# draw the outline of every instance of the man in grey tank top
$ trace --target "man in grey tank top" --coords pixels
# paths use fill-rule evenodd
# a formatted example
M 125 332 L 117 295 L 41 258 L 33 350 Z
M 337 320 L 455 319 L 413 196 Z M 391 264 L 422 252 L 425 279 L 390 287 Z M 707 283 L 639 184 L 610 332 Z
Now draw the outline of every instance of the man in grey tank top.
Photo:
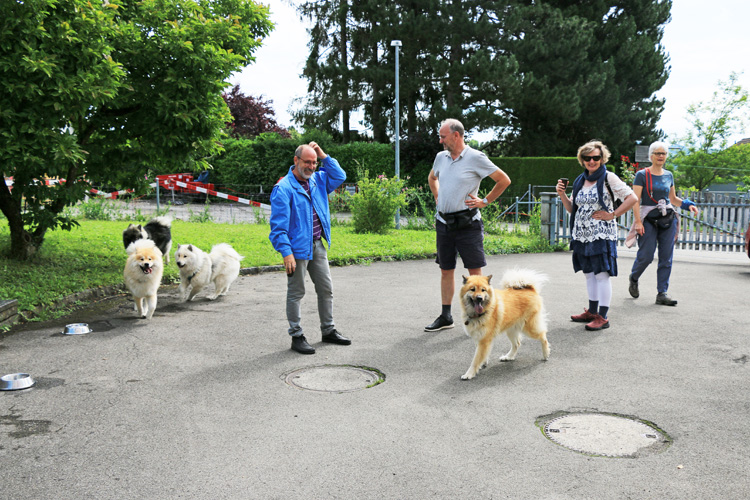
M 460 256 L 470 275 L 480 275 L 486 263 L 483 244 L 484 231 L 479 209 L 487 206 L 501 195 L 511 183 L 509 177 L 482 153 L 466 145 L 464 141 L 464 128 L 460 121 L 453 119 L 446 119 L 439 128 L 440 142 L 446 150 L 437 154 L 428 179 L 429 185 L 437 204 L 436 229 L 437 262 L 441 270 L 441 289 L 442 311 L 436 320 L 424 329 L 430 332 L 454 327 L 451 311 L 451 306 L 455 290 L 454 274 L 456 265 L 456 256 Z M 488 176 L 495 181 L 495 185 L 485 199 L 477 198 L 481 180 Z

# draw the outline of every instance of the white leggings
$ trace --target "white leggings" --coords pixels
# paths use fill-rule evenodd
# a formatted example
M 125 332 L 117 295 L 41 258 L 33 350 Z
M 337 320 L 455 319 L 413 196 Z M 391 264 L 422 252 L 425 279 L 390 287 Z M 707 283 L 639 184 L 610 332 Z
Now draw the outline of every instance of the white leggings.
M 597 274 L 591 273 L 584 273 L 586 280 L 589 300 L 599 302 L 599 306 L 606 307 L 610 306 L 612 294 L 612 289 L 609 272 L 602 272 Z

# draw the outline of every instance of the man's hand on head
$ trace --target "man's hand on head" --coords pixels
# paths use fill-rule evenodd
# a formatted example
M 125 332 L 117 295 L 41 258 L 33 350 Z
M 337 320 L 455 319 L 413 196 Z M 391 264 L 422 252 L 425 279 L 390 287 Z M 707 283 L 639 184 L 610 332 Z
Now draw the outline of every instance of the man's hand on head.
M 315 142 L 310 142 L 308 145 L 314 150 L 316 154 L 319 159 L 323 159 L 327 156 L 319 145 Z

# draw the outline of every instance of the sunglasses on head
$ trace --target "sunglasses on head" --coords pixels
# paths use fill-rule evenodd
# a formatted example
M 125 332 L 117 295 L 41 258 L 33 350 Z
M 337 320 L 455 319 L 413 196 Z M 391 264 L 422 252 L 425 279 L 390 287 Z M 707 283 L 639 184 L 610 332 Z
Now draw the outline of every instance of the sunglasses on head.
M 588 162 L 594 160 L 592 161 L 597 161 L 597 162 L 601 160 L 601 155 L 590 156 L 582 155 L 582 158 L 584 162 Z

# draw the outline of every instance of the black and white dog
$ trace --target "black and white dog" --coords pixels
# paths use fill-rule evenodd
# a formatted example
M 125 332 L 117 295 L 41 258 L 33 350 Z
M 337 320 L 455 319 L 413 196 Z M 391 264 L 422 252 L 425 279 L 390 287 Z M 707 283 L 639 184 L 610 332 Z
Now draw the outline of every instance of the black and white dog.
M 123 239 L 124 247 L 127 249 L 130 244 L 140 239 L 148 239 L 152 240 L 162 253 L 167 263 L 169 262 L 169 256 L 171 252 L 172 241 L 171 236 L 171 218 L 163 216 L 155 218 L 148 222 L 145 226 L 130 224 L 127 229 L 123 231 Z

